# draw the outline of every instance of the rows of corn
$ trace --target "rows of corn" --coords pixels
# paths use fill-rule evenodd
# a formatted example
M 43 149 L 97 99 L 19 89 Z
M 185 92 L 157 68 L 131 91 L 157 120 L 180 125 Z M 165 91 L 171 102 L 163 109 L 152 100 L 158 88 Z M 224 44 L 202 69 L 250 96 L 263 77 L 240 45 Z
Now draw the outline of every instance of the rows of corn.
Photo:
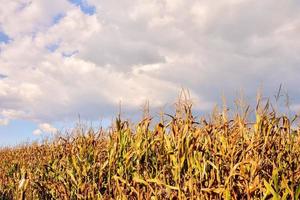
M 270 110 L 268 106 L 254 110 L 256 118 L 251 124 L 247 118 L 247 110 L 242 114 L 235 114 L 228 117 L 226 110 L 217 111 L 207 119 L 200 119 L 193 116 L 190 103 L 182 103 L 174 115 L 164 115 L 160 121 L 154 122 L 149 116 L 145 116 L 140 122 L 134 125 L 118 117 L 110 130 L 85 130 L 79 127 L 74 130 L 72 135 L 58 137 L 52 141 L 41 144 L 33 144 L 10 148 L 5 148 L 0 151 L 0 199 L 142 199 L 261 199 L 300 199 L 300 129 L 293 125 L 294 120 Z

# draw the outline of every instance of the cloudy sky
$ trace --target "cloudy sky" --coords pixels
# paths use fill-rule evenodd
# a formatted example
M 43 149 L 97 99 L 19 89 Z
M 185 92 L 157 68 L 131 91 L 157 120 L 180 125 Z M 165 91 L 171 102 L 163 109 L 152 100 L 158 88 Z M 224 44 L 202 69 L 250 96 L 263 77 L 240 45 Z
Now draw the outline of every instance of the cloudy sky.
M 152 108 L 164 108 L 173 104 L 181 88 L 188 88 L 198 111 L 206 111 L 219 102 L 223 93 L 230 100 L 235 97 L 238 91 L 243 90 L 246 97 L 253 100 L 258 89 L 262 87 L 266 95 L 273 95 L 281 83 L 291 96 L 291 107 L 295 110 L 300 108 L 299 78 L 300 72 L 300 4 L 298 0 L 273 1 L 275 0 L 227 0 L 221 1 L 199 0 L 46 0 L 0 0 L 0 144 L 14 144 L 27 139 L 34 139 L 50 133 L 77 120 L 79 114 L 84 120 L 93 121 L 103 120 L 105 124 L 117 113 L 120 100 L 126 113 L 136 113 L 148 99 Z

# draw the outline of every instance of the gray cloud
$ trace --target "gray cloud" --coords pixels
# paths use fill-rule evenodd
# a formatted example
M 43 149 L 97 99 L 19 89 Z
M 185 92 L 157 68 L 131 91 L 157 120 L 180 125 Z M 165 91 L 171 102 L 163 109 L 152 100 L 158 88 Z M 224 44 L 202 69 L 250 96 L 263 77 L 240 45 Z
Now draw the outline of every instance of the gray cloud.
M 299 83 L 296 78 L 299 73 L 299 60 L 295 54 L 299 49 L 299 41 L 296 36 L 299 31 L 299 3 L 295 1 L 286 1 L 275 4 L 271 1 L 230 1 L 226 2 L 196 1 L 176 1 L 180 5 L 176 8 L 175 2 L 165 1 L 158 3 L 147 1 L 141 5 L 137 0 L 136 6 L 128 7 L 121 5 L 115 13 L 110 13 L 107 20 L 118 19 L 119 8 L 123 13 L 124 17 L 118 20 L 111 20 L 126 41 L 141 42 L 154 46 L 154 50 L 166 58 L 175 58 L 175 62 L 161 63 L 163 67 L 150 75 L 160 79 L 167 80 L 175 84 L 181 84 L 192 89 L 202 96 L 211 100 L 215 99 L 223 91 L 227 92 L 229 96 L 233 95 L 240 87 L 254 94 L 260 85 L 264 85 L 265 91 L 274 91 L 282 83 L 293 90 L 293 85 Z M 153 26 L 155 20 L 162 23 L 162 26 Z M 134 19 L 130 18 L 134 12 L 140 10 Z M 105 20 L 106 15 L 101 13 L 97 16 Z M 103 2 L 98 5 L 101 8 Z M 148 8 L 149 12 L 143 10 Z M 211 91 L 216 91 L 213 95 Z
M 7 76 L 3 74 L 0 74 L 0 79 L 4 79 L 8 77 Z

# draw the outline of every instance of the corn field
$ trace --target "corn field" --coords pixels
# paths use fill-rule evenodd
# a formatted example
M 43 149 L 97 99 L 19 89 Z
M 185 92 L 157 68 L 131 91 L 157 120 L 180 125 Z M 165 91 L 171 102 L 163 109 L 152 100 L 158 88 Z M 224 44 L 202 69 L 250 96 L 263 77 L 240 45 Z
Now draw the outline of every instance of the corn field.
M 54 140 L 15 147 L 1 148 L 0 153 L 0 199 L 67 199 L 135 199 L 139 200 L 148 199 L 152 200 L 159 199 L 270 199 L 278 200 L 291 199 L 300 200 L 300 129 L 293 124 L 297 117 L 291 119 L 284 115 L 280 115 L 267 104 L 263 106 L 259 106 L 252 112 L 257 116 L 252 121 L 248 119 L 249 110 L 229 116 L 226 109 L 214 112 L 208 119 L 194 117 L 192 113 L 192 104 L 185 102 L 177 106 L 175 114 L 171 115 L 165 114 L 160 121 L 155 122 L 151 117 L 146 115 L 141 121 L 133 125 L 117 116 L 113 126 L 106 130 L 102 129 L 98 130 L 77 128 L 68 136 L 57 136 Z

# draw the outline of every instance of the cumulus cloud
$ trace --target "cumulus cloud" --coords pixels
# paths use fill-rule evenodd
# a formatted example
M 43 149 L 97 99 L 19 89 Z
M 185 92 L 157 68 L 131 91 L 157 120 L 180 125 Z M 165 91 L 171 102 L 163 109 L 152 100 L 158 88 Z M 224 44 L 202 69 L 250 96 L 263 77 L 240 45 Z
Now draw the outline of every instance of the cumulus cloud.
M 266 91 L 274 92 L 281 82 L 288 88 L 294 104 L 299 105 L 300 97 L 295 86 L 299 85 L 300 63 L 299 57 L 300 45 L 298 37 L 300 30 L 300 11 L 299 2 L 292 0 L 282 1 L 275 4 L 272 0 L 260 1 L 236 0 L 225 1 L 167 0 L 156 1 L 148 0 L 121 1 L 113 0 L 86 0 L 87 4 L 95 8 L 95 14 L 87 13 L 79 7 L 66 0 L 55 0 L 50 3 L 45 0 L 30 1 L 26 0 L 8 1 L 5 6 L 0 7 L 0 28 L 11 40 L 7 43 L 0 43 L 0 88 L 0 124 L 7 124 L 9 120 L 20 119 L 30 120 L 42 124 L 65 120 L 72 120 L 79 115 L 88 119 L 96 119 L 100 116 L 110 117 L 120 101 L 129 110 L 137 110 L 147 99 L 153 107 L 161 107 L 167 104 L 173 104 L 181 87 L 189 88 L 198 109 L 208 110 L 223 93 L 229 98 L 235 95 L 237 90 L 244 89 L 248 96 L 254 96 L 259 86 L 263 85 Z M 45 131 L 40 127 L 34 133 L 38 135 Z
M 42 133 L 43 132 L 39 129 L 37 129 L 33 131 L 32 134 L 38 136 L 40 136 Z
M 46 123 L 41 123 L 43 124 L 39 124 L 38 129 L 34 130 L 33 133 L 35 135 L 40 135 L 44 133 L 49 134 L 55 134 L 57 133 L 57 129 L 50 124 Z
M 64 12 L 72 7 L 67 1 L 55 0 L 52 1 L 38 0 L 33 1 L 29 0 L 16 0 L 14 1 L 6 1 L 4 6 L 0 6 L 0 20 L 2 28 L 9 36 L 14 38 L 19 37 L 23 37 L 25 33 L 31 35 L 40 31 L 45 30 L 48 26 L 52 24 L 54 17 Z
M 0 119 L 0 126 L 5 126 L 9 124 L 9 120 L 7 119 Z

